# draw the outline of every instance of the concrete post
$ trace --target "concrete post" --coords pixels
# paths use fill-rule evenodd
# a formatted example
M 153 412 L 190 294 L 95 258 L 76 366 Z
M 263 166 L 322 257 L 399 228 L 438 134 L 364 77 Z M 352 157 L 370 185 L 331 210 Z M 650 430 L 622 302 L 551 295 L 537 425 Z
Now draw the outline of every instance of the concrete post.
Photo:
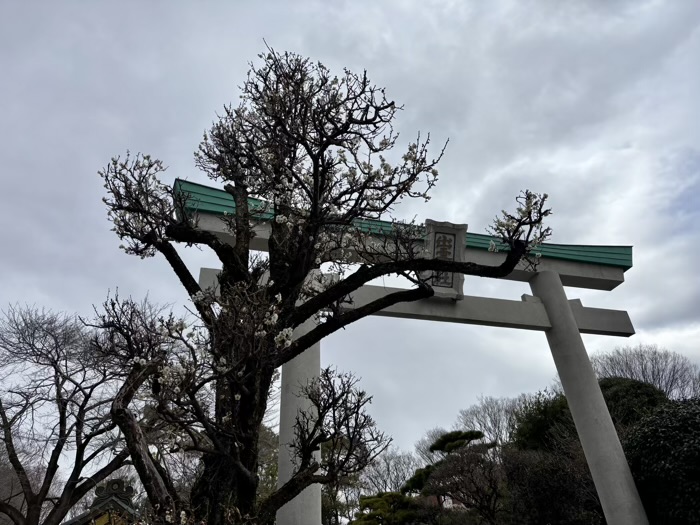
M 552 327 L 546 335 L 568 403 L 602 506 L 608 525 L 647 525 L 648 521 L 621 445 L 603 397 L 559 276 L 553 271 L 544 271 L 536 274 L 529 282 L 533 293 L 542 300 Z
M 309 380 L 319 376 L 320 368 L 320 343 L 317 343 L 292 360 L 282 366 L 281 378 L 279 440 L 280 440 L 278 469 L 278 488 L 291 478 L 295 469 L 292 452 L 288 445 L 294 441 L 294 425 L 298 411 L 309 409 L 310 403 L 307 399 L 298 397 L 299 388 L 307 384 Z M 321 484 L 316 484 L 307 488 L 294 499 L 277 511 L 276 525 L 321 525 Z M 297 337 L 309 329 L 304 323 L 296 332 Z

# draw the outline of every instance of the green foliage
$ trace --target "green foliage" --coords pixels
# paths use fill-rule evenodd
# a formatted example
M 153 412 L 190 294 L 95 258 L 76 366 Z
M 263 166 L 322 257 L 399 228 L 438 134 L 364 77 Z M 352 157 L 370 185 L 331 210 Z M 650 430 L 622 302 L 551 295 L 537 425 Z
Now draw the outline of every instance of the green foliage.
M 525 401 L 515 414 L 515 427 L 512 437 L 513 444 L 518 448 L 524 450 L 545 450 L 551 447 L 556 438 L 555 429 L 565 433 L 573 429 L 573 424 L 566 399 L 563 395 L 544 390 L 537 393 Z
M 557 393 L 542 391 L 527 400 L 516 413 L 512 446 L 503 456 L 513 515 L 520 517 L 522 523 L 583 524 L 602 522 L 602 513 L 565 396 Z M 623 435 L 635 426 L 643 418 L 668 401 L 666 395 L 656 387 L 640 381 L 624 378 L 605 378 L 599 382 L 602 393 L 617 429 Z
M 421 512 L 421 506 L 414 498 L 408 497 L 399 493 L 391 492 L 389 493 L 380 493 L 375 496 L 362 497 L 360 500 L 360 510 L 355 516 L 353 523 L 365 525 L 404 525 L 412 523 L 419 519 Z
M 442 452 L 446 455 L 468 445 L 470 442 L 481 439 L 485 436 L 481 431 L 458 431 L 445 432 L 435 439 L 429 448 L 429 452 Z M 431 475 L 437 467 L 444 463 L 444 459 L 435 462 L 422 468 L 417 469 L 411 478 L 408 479 L 401 489 L 401 493 L 424 494 L 426 486 Z
M 482 432 L 473 430 L 467 431 L 458 431 L 447 432 L 436 439 L 429 447 L 430 452 L 442 452 L 449 453 L 467 445 L 471 442 L 477 440 L 481 439 L 485 436 Z
M 456 519 L 458 523 L 505 523 L 523 525 L 603 525 L 605 520 L 564 394 L 545 390 L 526 398 L 515 411 L 510 444 L 495 447 L 491 443 L 472 443 L 485 437 L 479 432 L 452 431 L 436 436 L 428 449 L 440 459 L 417 471 L 402 488 L 402 493 L 419 494 L 419 502 L 430 496 L 464 503 L 468 511 L 433 507 L 430 515 L 423 514 L 420 523 L 438 524 L 443 519 Z M 625 444 L 638 486 L 652 523 L 675 525 L 700 523 L 700 424 L 700 400 L 693 403 L 671 403 L 664 392 L 653 385 L 629 378 L 608 377 L 599 381 L 602 393 L 620 436 L 631 435 Z M 479 502 L 496 503 L 479 506 Z
M 578 455 L 539 450 L 521 450 L 514 447 L 506 447 L 501 455 L 509 493 L 509 511 L 518 525 L 597 525 L 603 523 L 602 514 L 582 451 Z
M 515 418 L 516 424 L 513 434 L 513 443 L 519 448 L 525 450 L 548 450 L 556 447 L 564 439 L 578 439 L 574 424 L 565 396 L 545 390 L 537 393 L 525 402 L 517 412 Z M 598 382 L 612 418 L 619 430 L 635 424 L 669 399 L 662 391 L 650 384 L 627 378 L 604 378 Z
M 428 465 L 425 467 L 417 469 L 411 478 L 408 479 L 401 489 L 401 493 L 405 494 L 409 493 L 416 494 L 422 493 L 427 483 L 431 473 L 440 462 L 435 463 L 437 464 Z
M 421 496 L 420 500 L 424 502 L 432 501 L 434 505 L 424 505 L 424 513 L 421 523 L 428 523 L 438 525 L 457 523 L 463 525 L 487 523 L 494 524 L 503 512 L 502 498 L 503 478 L 501 468 L 496 458 L 488 453 L 495 445 L 491 443 L 471 443 L 485 438 L 482 431 L 458 431 L 444 432 L 434 439 L 428 450 L 441 458 L 425 467 L 417 469 L 412 477 L 408 479 L 401 489 L 402 494 L 408 493 Z M 444 507 L 445 502 L 456 504 L 454 508 Z
M 652 524 L 657 523 L 667 525 L 687 525 L 700 523 L 700 399 L 686 401 L 668 402 L 646 418 L 629 433 L 625 442 L 625 450 L 642 499 Z
M 656 387 L 648 383 L 628 378 L 612 377 L 599 380 L 599 384 L 612 418 L 617 426 L 627 426 L 635 424 L 658 407 L 668 401 L 666 394 Z

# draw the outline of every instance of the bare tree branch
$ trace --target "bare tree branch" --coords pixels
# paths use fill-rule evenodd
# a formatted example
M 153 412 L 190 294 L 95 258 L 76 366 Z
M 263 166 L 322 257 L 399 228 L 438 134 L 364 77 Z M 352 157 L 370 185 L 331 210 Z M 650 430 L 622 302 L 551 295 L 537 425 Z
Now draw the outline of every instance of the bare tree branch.
M 0 421 L 2 425 L 2 441 L 15 476 L 21 487 L 21 498 L 11 497 L 4 500 L 0 510 L 17 523 L 20 515 L 23 525 L 58 525 L 66 516 L 72 504 L 86 493 L 76 485 L 80 478 L 97 469 L 97 475 L 108 475 L 122 467 L 129 456 L 109 417 L 109 398 L 119 382 L 120 374 L 108 371 L 88 353 L 90 332 L 74 318 L 31 308 L 10 307 L 0 320 L 0 365 L 6 374 L 0 392 Z M 67 481 L 58 478 L 59 462 L 67 456 L 71 458 L 72 466 Z M 106 466 L 101 466 L 106 457 L 110 457 Z

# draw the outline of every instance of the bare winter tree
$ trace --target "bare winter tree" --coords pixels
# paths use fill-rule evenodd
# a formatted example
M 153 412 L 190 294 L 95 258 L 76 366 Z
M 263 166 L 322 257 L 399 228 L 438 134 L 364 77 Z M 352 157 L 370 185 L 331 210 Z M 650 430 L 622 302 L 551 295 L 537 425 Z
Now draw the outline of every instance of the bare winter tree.
M 647 345 L 641 344 L 635 347 L 628 346 L 616 348 L 612 351 L 599 353 L 590 357 L 598 378 L 622 377 L 642 381 L 657 387 L 672 399 L 684 399 L 700 396 L 700 367 L 685 356 L 654 345 Z
M 432 464 L 444 458 L 445 454 L 440 451 L 435 451 L 431 450 L 432 444 L 440 437 L 448 432 L 447 430 L 441 427 L 435 427 L 425 432 L 424 436 L 415 443 L 416 455 L 423 466 Z
M 30 308 L 13 308 L 2 314 L 0 322 L 0 436 L 6 460 L 4 480 L 9 486 L 0 501 L 0 512 L 16 525 L 58 525 L 67 515 L 71 507 L 97 485 L 124 465 L 128 453 L 109 414 L 111 399 L 119 380 L 118 374 L 90 357 L 88 351 L 89 334 L 77 320 L 66 316 Z M 60 464 L 69 465 L 59 476 Z
M 402 451 L 392 446 L 376 457 L 376 458 L 363 472 L 361 478 L 363 489 L 366 494 L 374 494 L 386 492 L 399 492 L 406 482 L 415 472 L 419 468 L 423 465 L 416 455 L 410 452 Z
M 281 487 L 296 495 L 300 492 L 299 486 L 305 488 L 312 483 L 332 483 L 340 477 L 349 477 L 359 473 L 390 444 L 390 439 L 376 428 L 375 422 L 364 410 L 372 400 L 365 392 L 357 388 L 358 379 L 351 374 L 339 374 L 328 368 L 323 370 L 318 378 L 302 389 L 302 394 L 311 401 L 311 409 L 300 413 L 295 424 L 297 440 L 293 445 L 297 474 L 292 478 L 296 484 L 288 483 Z M 275 511 L 283 504 L 272 501 L 262 510 L 267 510 L 268 515 L 261 513 L 261 518 L 265 521 L 273 520 Z M 290 499 L 284 491 L 280 490 L 272 495 L 284 503 Z M 321 455 L 320 462 L 315 459 L 313 453 L 325 445 L 325 453 Z
M 357 450 L 367 451 L 349 463 L 319 465 L 307 447 L 316 447 L 320 438 L 298 440 L 299 471 L 265 501 L 256 501 L 259 432 L 275 370 L 333 332 L 393 304 L 431 297 L 434 293 L 425 272 L 449 271 L 488 277 L 506 277 L 550 232 L 541 223 L 550 212 L 545 206 L 546 196 L 526 191 L 519 196 L 517 210 L 498 219 L 492 228 L 502 251 L 501 264 L 494 266 L 429 258 L 424 252 L 422 228 L 396 223 L 380 232 L 359 228 L 360 219 L 386 219 L 399 201 L 409 198 L 427 198 L 438 177 L 436 166 L 443 152 L 429 156 L 429 138 L 414 140 L 393 164 L 387 156 L 398 141 L 391 124 L 400 108 L 364 75 L 346 71 L 336 78 L 322 65 L 296 55 L 268 50 L 252 68 L 243 86 L 240 106 L 227 106 L 202 141 L 194 157 L 197 165 L 232 196 L 236 211 L 221 218 L 235 240 L 235 245 L 200 227 L 186 195 L 176 194 L 158 179 L 164 168 L 162 162 L 145 155 L 114 158 L 101 172 L 107 192 L 105 204 L 125 252 L 143 257 L 163 254 L 194 303 L 199 323 L 191 338 L 171 324 L 164 330 L 181 338 L 181 363 L 170 381 L 179 385 L 166 401 L 156 403 L 157 415 L 186 434 L 188 445 L 202 450 L 202 476 L 190 502 L 195 516 L 216 525 L 268 516 L 320 476 L 329 481 L 343 474 L 344 465 L 360 468 L 371 461 L 377 436 L 368 430 L 355 435 Z M 178 511 L 179 504 L 128 412 L 134 393 L 159 375 L 164 357 L 148 350 L 132 367 L 130 382 L 111 410 L 127 441 L 133 460 L 155 509 Z M 222 265 L 217 296 L 200 288 L 176 249 L 175 244 L 206 246 L 217 255 Z M 353 292 L 373 279 L 392 273 L 407 277 L 415 286 L 351 310 Z M 143 331 L 157 333 L 163 326 L 130 326 L 125 316 L 115 329 L 111 312 L 101 323 L 125 345 Z M 354 388 L 341 376 L 316 386 L 322 389 L 339 387 L 344 394 L 337 402 L 362 410 Z M 267 257 L 250 251 L 256 226 L 267 220 L 271 227 Z M 210 362 L 210 371 L 200 378 L 188 361 Z M 337 276 L 333 279 L 314 278 L 323 264 Z M 302 335 L 293 339 L 293 331 L 305 323 L 314 325 Z M 323 433 L 336 436 L 339 431 L 323 419 Z M 341 448 L 346 440 L 330 440 Z M 207 392 L 207 403 L 198 400 Z
M 323 523 L 329 525 L 337 525 L 351 520 L 356 512 L 360 510 L 360 497 L 389 492 L 399 492 L 406 482 L 423 464 L 414 454 L 402 451 L 394 447 L 388 447 L 383 451 L 358 475 L 347 477 L 336 484 L 326 484 L 323 488 Z
M 499 446 L 509 442 L 510 434 L 515 424 L 515 413 L 518 406 L 518 399 L 486 397 L 481 396 L 477 403 L 466 409 L 460 410 L 456 427 L 465 430 L 477 430 L 483 433 L 485 442 L 492 443 Z

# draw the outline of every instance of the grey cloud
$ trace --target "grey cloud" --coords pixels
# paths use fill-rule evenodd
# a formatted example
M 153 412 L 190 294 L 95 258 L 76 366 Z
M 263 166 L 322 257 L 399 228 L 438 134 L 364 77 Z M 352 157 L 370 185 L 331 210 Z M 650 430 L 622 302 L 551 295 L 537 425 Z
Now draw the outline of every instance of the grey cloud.
M 168 183 L 176 176 L 207 182 L 193 167 L 192 152 L 223 103 L 236 102 L 236 88 L 265 39 L 275 48 L 295 50 L 322 61 L 334 70 L 367 68 L 369 76 L 405 107 L 396 126 L 407 142 L 419 130 L 433 133 L 436 145 L 450 137 L 438 187 L 430 204 L 406 203 L 396 210 L 400 216 L 469 222 L 471 231 L 482 232 L 499 209 L 510 207 L 514 196 L 524 186 L 552 195 L 554 242 L 635 244 L 635 264 L 623 286 L 610 293 L 568 290 L 591 306 L 628 309 L 638 330 L 649 343 L 669 341 L 690 352 L 678 334 L 695 335 L 700 301 L 693 261 L 698 257 L 698 158 L 700 130 L 700 72 L 696 66 L 700 45 L 700 6 L 693 0 L 674 1 L 474 2 L 305 2 L 190 4 L 126 2 L 108 4 L 76 2 L 46 3 L 40 9 L 25 3 L 7 3 L 0 18 L 1 98 L 4 104 L 0 130 L 0 155 L 3 176 L 0 197 L 0 301 L 21 301 L 85 313 L 111 289 L 183 308 L 188 300 L 162 259 L 138 260 L 120 252 L 105 216 L 98 171 L 115 153 L 146 151 L 166 161 Z M 363 386 L 377 397 L 373 410 L 380 424 L 408 448 L 429 426 L 450 426 L 459 410 L 475 401 L 477 395 L 513 395 L 547 386 L 554 372 L 543 335 L 502 330 L 370 319 L 324 341 L 324 360 L 364 376 Z M 527 285 L 467 279 L 469 293 L 516 299 L 528 290 Z M 196 275 L 199 267 L 217 265 L 210 253 L 185 250 L 186 261 Z M 601 349 L 621 343 L 610 338 L 585 338 L 589 348 Z

